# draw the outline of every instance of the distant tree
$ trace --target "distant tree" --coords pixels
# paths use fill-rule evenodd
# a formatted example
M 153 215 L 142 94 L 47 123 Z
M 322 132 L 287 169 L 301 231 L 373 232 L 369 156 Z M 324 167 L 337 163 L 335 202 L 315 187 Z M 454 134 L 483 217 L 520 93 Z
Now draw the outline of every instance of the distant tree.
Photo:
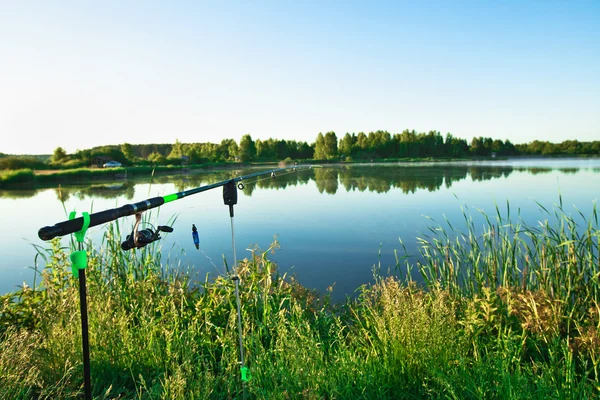
M 339 153 L 344 156 L 347 157 L 351 156 L 352 152 L 353 139 L 351 135 L 347 132 L 341 140 L 340 139 L 339 148 Z
M 112 160 L 118 161 L 122 163 L 126 163 L 128 162 L 123 153 L 120 146 L 114 145 L 109 145 L 107 146 L 103 146 L 94 148 L 91 152 L 90 158 L 102 157 L 106 157 Z
M 560 149 L 559 146 L 548 142 L 547 141 L 542 150 L 542 155 L 555 155 L 560 153 Z
M 291 158 L 291 156 L 293 152 L 293 144 L 291 141 L 289 142 L 285 140 L 276 140 L 275 142 L 276 154 L 276 159 L 279 160 L 285 160 L 283 159 Z
M 514 145 L 507 139 L 504 143 L 502 154 L 503 155 L 517 155 L 517 151 Z
M 338 156 L 338 141 L 335 132 L 331 131 L 325 134 L 324 139 L 324 143 L 325 155 L 327 159 L 332 159 Z
M 357 138 L 356 144 L 360 150 L 367 150 L 369 145 L 367 135 L 363 132 L 359 132 Z
M 325 141 L 324 137 L 322 133 L 319 133 L 316 140 L 315 144 L 314 153 L 314 159 L 319 160 L 323 160 L 327 159 L 327 155 L 325 147 Z
M 124 156 L 128 161 L 133 162 L 136 158 L 133 147 L 131 144 L 127 143 L 123 143 L 120 147 L 122 152 Z
M 501 155 L 503 152 L 504 148 L 504 144 L 501 140 L 497 139 L 494 139 L 491 145 L 491 151 L 499 155 Z
M 31 156 L 10 156 L 6 157 L 0 157 L 0 170 L 11 170 L 28 168 L 31 169 L 44 169 L 46 166 L 44 162 Z
M 310 159 L 314 158 L 314 147 L 310 145 L 306 142 L 302 142 L 299 147 L 299 157 L 297 158 L 306 159 Z
M 368 141 L 368 149 L 371 155 L 375 157 L 390 157 L 393 148 L 391 136 L 389 132 L 379 130 L 375 132 L 369 132 L 367 137 Z
M 152 164 L 157 165 L 164 164 L 166 161 L 166 157 L 161 154 L 157 152 L 152 152 L 148 157 L 148 159 Z
M 486 155 L 485 141 L 483 137 L 473 137 L 470 147 L 471 154 L 477 156 L 482 156 Z
M 221 143 L 217 149 L 217 160 L 226 161 L 234 160 L 238 156 L 239 152 L 239 148 L 235 140 L 231 139 L 222 139 Z
M 175 159 L 179 160 L 180 159 L 185 155 L 184 150 L 184 144 L 182 143 L 177 139 L 176 140 L 172 147 L 171 151 L 168 156 L 169 159 Z
M 231 139 L 230 140 L 229 145 L 227 149 L 229 155 L 228 159 L 230 160 L 234 160 L 235 158 L 239 156 L 239 147 L 235 140 Z
M 80 160 L 82 164 L 84 164 L 88 165 L 91 163 L 92 159 L 92 150 L 88 149 L 84 150 L 78 150 L 73 154 L 71 158 L 75 159 Z
M 527 147 L 527 152 L 530 154 L 540 155 L 544 149 L 546 144 L 546 142 L 538 141 L 539 140 L 534 140 L 534 141 L 528 144 Z
M 52 163 L 59 164 L 64 162 L 68 160 L 68 156 L 65 150 L 61 147 L 57 147 L 54 151 L 51 160 Z
M 212 161 L 216 161 L 220 160 L 220 152 L 221 146 L 217 144 L 211 143 L 205 143 L 200 146 L 200 157 L 204 159 L 207 159 Z
M 257 156 L 256 144 L 252 139 L 250 134 L 246 134 L 241 138 L 239 146 L 239 155 L 241 162 L 245 162 L 253 160 Z

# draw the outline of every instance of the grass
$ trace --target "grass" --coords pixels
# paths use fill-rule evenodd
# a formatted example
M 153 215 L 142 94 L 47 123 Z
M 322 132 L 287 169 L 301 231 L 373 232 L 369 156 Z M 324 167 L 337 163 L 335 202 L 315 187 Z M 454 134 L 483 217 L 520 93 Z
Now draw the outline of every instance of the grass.
M 246 357 L 252 377 L 245 387 L 249 398 L 268 399 L 368 399 L 437 398 L 460 399 L 498 398 L 531 399 L 574 399 L 598 397 L 600 375 L 598 219 L 596 208 L 589 218 L 568 216 L 560 207 L 547 213 L 549 219 L 532 228 L 511 219 L 509 207 L 506 215 L 485 216 L 486 224 L 482 233 L 466 211 L 464 231 L 449 225 L 431 227 L 430 234 L 420 237 L 422 260 L 400 277 L 376 275 L 374 283 L 362 287 L 357 298 L 333 305 L 327 296 L 303 288 L 291 277 L 279 275 L 269 255 L 277 246 L 253 252 L 251 258 L 239 262 Z M 119 249 L 119 224 L 110 225 L 98 250 L 89 243 L 88 282 L 92 379 L 94 398 L 199 398 L 242 398 L 242 385 L 239 378 L 237 333 L 233 282 L 224 276 L 198 282 L 191 275 L 168 266 L 163 269 L 160 248 L 154 245 L 126 254 Z M 41 274 L 41 284 L 0 298 L 0 398 L 79 398 L 82 393 L 81 347 L 77 281 L 70 275 L 69 251 L 54 240 L 51 247 L 38 253 L 47 263 Z
M 34 172 L 30 169 L 19 169 L 13 170 L 0 171 L 0 187 L 6 186 L 16 182 L 23 183 L 30 183 L 35 180 L 35 176 Z

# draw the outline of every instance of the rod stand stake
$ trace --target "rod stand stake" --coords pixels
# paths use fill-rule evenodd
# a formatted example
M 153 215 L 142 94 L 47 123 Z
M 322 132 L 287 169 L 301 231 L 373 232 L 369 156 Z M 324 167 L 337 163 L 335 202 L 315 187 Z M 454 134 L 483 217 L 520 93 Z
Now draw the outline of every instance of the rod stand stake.
M 87 252 L 81 248 L 85 238 L 85 235 L 90 223 L 90 218 L 89 213 L 83 211 L 83 220 L 84 220 L 82 228 L 80 231 L 74 233 L 75 237 L 77 241 L 80 245 L 78 251 L 75 251 L 70 254 L 70 259 L 72 263 L 72 273 L 75 278 L 79 278 L 79 270 L 83 270 L 87 268 Z M 76 212 L 74 211 L 69 214 L 69 220 L 75 219 Z
M 72 269 L 73 275 L 79 279 L 80 308 L 82 332 L 82 348 L 83 358 L 84 380 L 84 398 L 87 400 L 92 400 L 90 363 L 88 326 L 86 278 L 85 271 L 87 267 L 87 255 L 86 251 L 83 247 L 86 232 L 90 224 L 90 214 L 84 211 L 83 215 L 83 222 L 81 230 L 74 232 L 78 245 L 78 251 L 72 252 L 70 256 L 72 263 Z M 73 220 L 77 212 L 74 211 L 69 214 L 69 220 Z

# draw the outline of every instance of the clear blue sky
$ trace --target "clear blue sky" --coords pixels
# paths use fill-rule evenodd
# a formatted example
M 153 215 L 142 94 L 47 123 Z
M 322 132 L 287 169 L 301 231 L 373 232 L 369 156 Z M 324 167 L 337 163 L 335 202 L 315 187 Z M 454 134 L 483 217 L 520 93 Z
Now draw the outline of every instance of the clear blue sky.
M 50 153 L 60 145 L 70 152 L 98 145 L 128 143 L 217 142 L 249 133 L 255 138 L 275 137 L 313 142 L 319 132 L 334 131 L 340 136 L 347 132 L 386 130 L 397 133 L 405 129 L 446 131 L 469 140 L 474 136 L 487 136 L 521 143 L 536 140 L 600 140 L 600 1 L 340 1 L 183 2 L 133 1 L 4 1 L 0 7 L 0 153 Z

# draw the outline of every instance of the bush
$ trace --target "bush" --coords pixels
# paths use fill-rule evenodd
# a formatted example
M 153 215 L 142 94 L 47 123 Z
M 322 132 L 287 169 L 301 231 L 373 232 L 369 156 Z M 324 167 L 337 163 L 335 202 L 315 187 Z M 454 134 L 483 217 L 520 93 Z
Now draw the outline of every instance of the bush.
M 18 184 L 28 182 L 33 182 L 35 179 L 35 175 L 31 169 L 21 169 L 17 170 L 12 170 L 0 173 L 0 185 L 5 186 L 5 185 Z
M 0 158 L 0 170 L 7 170 L 30 169 L 43 169 L 47 167 L 45 163 L 33 157 L 27 157 L 10 156 L 6 157 Z

